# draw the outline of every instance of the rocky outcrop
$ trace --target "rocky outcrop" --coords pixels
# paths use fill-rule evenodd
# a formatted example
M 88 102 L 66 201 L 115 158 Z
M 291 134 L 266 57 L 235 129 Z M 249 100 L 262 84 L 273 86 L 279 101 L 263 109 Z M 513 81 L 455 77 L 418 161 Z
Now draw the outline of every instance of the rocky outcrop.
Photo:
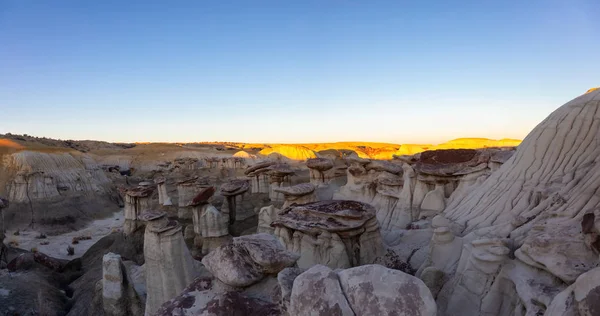
M 46 153 L 30 151 L 20 151 L 10 154 L 0 154 L 0 195 L 4 196 L 11 202 L 9 207 L 4 210 L 6 224 L 14 228 L 27 225 L 45 229 L 64 228 L 68 224 L 71 229 L 75 229 L 95 218 L 105 217 L 118 209 L 120 198 L 114 186 L 97 163 L 91 156 L 77 152 L 68 152 Z
M 326 158 L 313 158 L 306 161 L 306 165 L 310 171 L 310 183 L 316 185 L 325 184 L 335 177 L 334 161 Z
M 219 211 L 207 201 L 212 197 L 215 192 L 214 187 L 209 187 L 200 191 L 193 200 L 189 204 L 192 208 L 193 218 L 193 222 L 195 237 L 195 245 L 197 249 L 201 249 L 202 255 L 206 254 L 220 246 L 229 242 L 231 239 L 229 232 L 229 213 Z
M 124 197 L 124 218 L 125 218 L 123 230 L 126 235 L 130 234 L 144 224 L 139 219 L 142 213 L 153 208 L 152 196 L 155 191 L 155 187 L 141 186 L 130 188 L 131 189 L 122 189 L 121 191 Z
M 316 265 L 294 279 L 289 308 L 290 315 L 365 315 L 436 315 L 436 306 L 433 297 L 423 282 L 414 277 L 399 271 L 388 269 L 379 265 L 369 265 L 338 271 L 334 271 L 327 267 L 320 265 Z
M 348 268 L 354 266 L 371 263 L 384 253 L 383 245 L 375 213 L 375 209 L 367 204 L 354 201 L 335 200 L 317 202 L 299 205 L 293 205 L 281 211 L 277 219 L 270 224 L 275 228 L 275 234 L 288 250 L 301 255 L 297 265 L 302 268 L 308 268 L 316 264 L 322 264 L 334 268 Z
M 155 183 L 157 187 L 159 202 L 160 205 L 168 206 L 172 205 L 172 203 L 171 199 L 168 195 L 166 184 L 166 179 L 162 177 L 155 179 Z
M 472 242 L 463 252 L 457 268 L 456 276 L 450 279 L 444 286 L 438 296 L 438 305 L 443 315 L 481 315 L 487 308 L 484 299 L 486 293 L 490 292 L 495 279 L 504 264 L 508 262 L 508 256 L 509 250 L 502 240 L 494 239 L 480 239 Z
M 591 316 L 600 314 L 600 302 L 598 299 L 600 296 L 600 268 L 595 268 L 581 275 L 577 278 L 576 282 L 554 297 L 545 314 L 547 316 Z
M 233 179 L 226 183 L 221 186 L 221 194 L 226 197 L 226 201 L 227 203 L 223 205 L 223 208 L 228 210 L 229 216 L 229 223 L 231 224 L 235 223 L 236 219 L 237 209 L 237 201 L 242 198 L 242 195 L 248 191 L 250 187 L 249 183 L 245 180 Z
M 185 220 L 191 220 L 192 218 L 191 202 L 199 191 L 207 187 L 208 187 L 208 180 L 205 178 L 200 178 L 196 176 L 182 180 L 177 183 L 178 201 L 178 218 Z
M 278 214 L 282 211 L 273 205 L 264 207 L 260 208 L 258 216 L 258 222 L 257 233 L 263 233 L 274 234 L 275 228 L 270 225 L 277 220 Z
M 203 315 L 220 316 L 243 315 L 280 316 L 281 312 L 276 304 L 266 301 L 245 295 L 236 291 L 218 291 L 218 281 L 208 277 L 201 277 L 193 281 L 183 292 L 173 299 L 166 302 L 161 307 L 156 313 L 157 316 L 190 316 Z
M 278 192 L 277 189 L 280 189 L 286 186 L 291 186 L 291 181 L 290 177 L 296 173 L 288 164 L 280 163 L 278 164 L 274 164 L 267 168 L 269 169 L 268 173 L 270 177 L 269 181 L 270 187 L 269 197 L 271 201 L 278 202 L 283 202 L 284 198 L 283 194 Z
M 413 222 L 423 218 L 431 218 L 444 210 L 446 205 L 474 188 L 475 184 L 488 176 L 513 154 L 512 148 L 487 148 L 489 149 L 447 150 L 426 151 L 412 156 L 402 156 L 391 162 L 365 159 L 351 156 L 346 159 L 349 164 L 347 171 L 349 181 L 334 194 L 334 199 L 348 199 L 370 203 L 377 209 L 377 216 L 383 230 L 392 230 L 405 229 Z
M 310 183 L 303 183 L 288 187 L 273 188 L 273 191 L 283 194 L 284 198 L 284 203 L 281 209 L 284 209 L 293 204 L 304 204 L 318 201 L 315 192 L 315 186 Z
M 167 220 L 165 212 L 153 211 L 147 211 L 141 215 L 141 219 L 147 222 L 144 240 L 144 254 L 146 274 L 146 281 L 147 295 L 145 311 L 146 315 L 153 315 L 158 310 L 162 303 L 178 295 L 187 285 L 193 281 L 197 274 L 194 267 L 194 260 L 183 240 L 183 236 L 181 230 L 181 226 L 175 221 Z
M 600 148 L 597 144 L 597 132 L 600 128 L 596 116 L 600 102 L 600 91 L 593 91 L 577 98 L 560 107 L 537 126 L 525 139 L 518 148 L 514 156 L 477 188 L 450 203 L 444 212 L 446 217 L 461 226 L 463 232 L 467 233 L 484 227 L 503 225 L 510 225 L 508 229 L 511 237 L 521 240 L 537 225 L 556 224 L 579 225 L 571 220 L 581 217 L 589 210 L 600 206 L 593 193 L 600 185 L 600 176 L 596 167 Z
M 246 287 L 254 284 L 260 281 L 268 275 L 275 275 L 280 271 L 287 267 L 293 266 L 298 258 L 298 255 L 287 251 L 274 236 L 267 234 L 256 234 L 244 236 L 234 238 L 232 244 L 222 246 L 213 251 L 203 258 L 202 262 L 213 275 L 222 282 L 233 287 Z
M 276 156 L 291 160 L 304 160 L 312 158 L 316 158 L 316 154 L 311 150 L 303 146 L 297 145 L 274 145 L 260 151 L 259 154 L 265 156 L 276 155 Z
M 244 173 L 250 179 L 251 193 L 270 193 L 269 177 L 268 173 L 269 171 L 269 167 L 276 163 L 272 161 L 262 161 L 264 162 L 259 162 L 247 168 Z
M 102 289 L 102 304 L 105 316 L 135 315 L 143 315 L 144 307 L 143 303 L 133 287 L 133 282 L 129 277 L 124 266 L 120 255 L 112 253 L 107 253 L 103 258 L 102 266 L 103 266 L 101 283 Z

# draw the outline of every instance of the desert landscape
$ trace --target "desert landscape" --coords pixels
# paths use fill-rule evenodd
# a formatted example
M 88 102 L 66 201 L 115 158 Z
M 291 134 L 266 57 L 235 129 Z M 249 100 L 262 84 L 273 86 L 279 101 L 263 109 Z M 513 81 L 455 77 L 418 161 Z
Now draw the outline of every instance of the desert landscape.
M 522 140 L 458 139 L 435 145 L 352 142 L 300 144 L 254 144 L 223 142 L 185 143 L 111 143 L 99 141 L 69 141 L 10 134 L 0 135 L 0 193 L 1 201 L 0 312 L 4 315 L 496 315 L 596 315 L 600 312 L 599 201 L 596 192 L 600 185 L 597 163 L 600 154 L 599 123 L 600 90 L 591 89 L 550 114 Z
M 0 316 L 600 316 L 600 62 L 600 0 L 540 1 L 349 1 L 345 0 L 155 1 L 0 0 Z

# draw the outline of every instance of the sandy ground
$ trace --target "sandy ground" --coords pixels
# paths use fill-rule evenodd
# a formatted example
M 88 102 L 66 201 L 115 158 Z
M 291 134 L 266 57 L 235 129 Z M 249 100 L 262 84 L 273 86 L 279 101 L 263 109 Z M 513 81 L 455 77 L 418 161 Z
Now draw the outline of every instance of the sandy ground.
M 52 257 L 70 260 L 80 257 L 95 243 L 100 239 L 114 231 L 121 231 L 124 219 L 122 210 L 114 213 L 111 217 L 94 221 L 83 229 L 65 234 L 53 236 L 48 236 L 44 239 L 38 239 L 39 232 L 32 230 L 21 230 L 19 236 L 15 236 L 13 231 L 8 230 L 6 234 L 5 244 L 9 244 L 12 240 L 18 242 L 18 248 L 29 250 L 35 247 L 39 251 Z M 72 245 L 72 238 L 80 236 L 88 236 L 92 238 L 88 240 L 81 240 L 78 244 Z M 73 256 L 67 255 L 67 248 L 70 244 L 76 250 Z M 47 246 L 40 244 L 48 242 Z

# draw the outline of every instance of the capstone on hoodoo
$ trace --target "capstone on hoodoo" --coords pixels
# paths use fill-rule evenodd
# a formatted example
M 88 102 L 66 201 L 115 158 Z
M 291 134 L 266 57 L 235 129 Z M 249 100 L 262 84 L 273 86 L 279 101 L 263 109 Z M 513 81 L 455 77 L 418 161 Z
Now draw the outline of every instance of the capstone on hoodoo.
M 372 263 L 375 259 L 383 254 L 384 250 L 377 220 L 375 216 L 375 210 L 371 205 L 354 201 L 334 200 L 336 201 L 323 201 L 298 205 L 292 205 L 282 211 L 271 225 L 275 228 L 275 234 L 288 250 L 302 255 L 298 261 L 298 267 L 307 268 L 316 264 L 322 264 L 334 268 L 345 268 Z

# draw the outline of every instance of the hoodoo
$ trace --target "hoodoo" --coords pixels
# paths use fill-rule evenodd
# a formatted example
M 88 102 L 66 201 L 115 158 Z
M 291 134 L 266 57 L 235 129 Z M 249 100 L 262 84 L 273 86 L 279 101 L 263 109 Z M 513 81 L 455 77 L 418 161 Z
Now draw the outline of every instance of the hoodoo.
M 272 201 L 277 202 L 283 202 L 284 198 L 283 194 L 275 191 L 275 189 L 291 185 L 290 177 L 296 173 L 288 164 L 281 164 L 276 164 L 272 165 L 268 168 L 270 177 L 270 189 L 269 196 Z
M 314 185 L 310 183 L 304 183 L 296 185 L 289 187 L 284 187 L 272 189 L 276 192 L 283 194 L 285 202 L 281 208 L 284 209 L 294 203 L 299 204 L 303 204 L 317 201 L 316 197 L 314 193 L 315 189 Z
M 324 184 L 333 178 L 335 170 L 333 170 L 334 164 L 332 160 L 325 158 L 313 158 L 307 160 L 306 164 L 310 171 L 310 182 L 315 185 Z
M 298 261 L 298 266 L 302 268 L 308 268 L 316 264 L 322 264 L 334 268 L 346 268 L 371 263 L 384 252 L 383 245 L 375 213 L 375 209 L 368 204 L 354 201 L 333 200 L 335 201 L 323 201 L 299 205 L 293 205 L 283 210 L 271 225 L 275 227 L 275 234 L 288 250 L 302 255 Z
M 178 218 L 185 220 L 191 220 L 192 217 L 191 208 L 189 205 L 192 200 L 196 195 L 198 191 L 208 186 L 206 178 L 193 177 L 182 180 L 177 183 L 178 201 Z
M 215 190 L 212 186 L 201 190 L 193 200 L 188 204 L 192 207 L 193 219 L 193 224 L 195 235 L 195 244 L 196 248 L 201 249 L 201 254 L 206 254 L 219 246 L 228 242 L 232 238 L 229 234 L 229 214 L 218 210 L 207 201 L 215 194 Z
M 138 186 L 134 188 L 122 190 L 125 198 L 124 215 L 125 219 L 123 231 L 126 235 L 130 234 L 138 228 L 143 223 L 140 223 L 139 219 L 142 213 L 152 208 L 152 195 L 155 191 L 155 187 Z
M 244 174 L 250 178 L 251 189 L 251 193 L 268 193 L 270 192 L 268 168 L 276 163 L 272 161 L 263 161 L 248 167 L 245 171 Z
M 196 276 L 196 272 L 194 266 L 194 260 L 184 242 L 181 226 L 175 221 L 167 219 L 165 212 L 155 211 L 150 210 L 143 213 L 140 217 L 140 219 L 147 222 L 144 240 L 144 254 L 146 274 L 146 282 L 147 294 L 145 315 L 154 315 L 162 303 L 174 297 L 182 291 Z
M 159 200 L 159 204 L 161 205 L 168 206 L 172 205 L 172 203 L 171 199 L 168 195 L 166 185 L 166 179 L 162 177 L 155 179 L 155 183 L 157 186 Z
M 229 223 L 234 224 L 236 220 L 237 199 L 240 198 L 241 200 L 241 196 L 248 191 L 250 187 L 248 181 L 244 180 L 239 180 L 235 179 L 226 183 L 221 186 L 221 194 L 226 197 L 226 205 L 224 202 L 223 209 L 228 209 L 229 215 Z

